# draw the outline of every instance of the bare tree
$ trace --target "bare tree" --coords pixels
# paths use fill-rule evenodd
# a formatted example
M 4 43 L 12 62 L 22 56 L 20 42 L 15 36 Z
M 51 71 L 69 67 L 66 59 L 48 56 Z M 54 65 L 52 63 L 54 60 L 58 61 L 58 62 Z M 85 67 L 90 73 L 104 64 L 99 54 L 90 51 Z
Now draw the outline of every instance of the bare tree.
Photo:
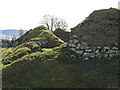
M 50 29 L 49 19 L 49 15 L 48 14 L 43 16 L 43 21 L 41 21 L 41 25 L 42 24 L 46 25 L 47 29 Z
M 19 34 L 21 37 L 23 33 L 23 29 L 19 29 Z
M 50 16 L 50 22 L 51 26 L 50 24 L 50 29 L 52 32 L 54 27 L 55 17 L 54 16 Z
M 41 24 L 44 24 L 47 28 L 48 29 L 52 31 L 58 28 L 60 28 L 64 30 L 68 27 L 68 25 L 66 21 L 67 20 L 61 19 L 60 19 L 52 15 L 46 14 L 48 15 L 44 15 L 43 17 L 43 21 L 42 19 Z
M 59 19 L 57 18 L 55 18 L 54 25 L 55 31 L 58 27 L 59 23 Z
M 57 30 L 58 27 L 59 28 L 63 29 L 64 31 L 68 26 L 68 24 L 65 19 L 60 19 L 56 22 L 58 23 L 54 23 L 57 25 L 55 25 Z

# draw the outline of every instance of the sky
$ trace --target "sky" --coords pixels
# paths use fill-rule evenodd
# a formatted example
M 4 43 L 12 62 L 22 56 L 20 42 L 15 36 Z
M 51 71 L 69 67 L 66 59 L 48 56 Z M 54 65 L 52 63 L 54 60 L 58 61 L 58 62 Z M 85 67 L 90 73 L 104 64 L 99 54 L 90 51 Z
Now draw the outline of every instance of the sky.
M 85 19 L 91 13 L 95 10 L 110 8 L 110 7 L 114 8 L 118 8 L 118 4 L 119 0 L 0 0 L 0 30 L 9 29 L 22 29 L 27 30 L 35 28 L 35 27 L 40 25 L 40 21 L 41 21 L 43 16 L 46 14 L 54 15 L 55 16 L 61 18 L 66 19 L 69 25 L 68 29 L 75 27 L 77 25 Z

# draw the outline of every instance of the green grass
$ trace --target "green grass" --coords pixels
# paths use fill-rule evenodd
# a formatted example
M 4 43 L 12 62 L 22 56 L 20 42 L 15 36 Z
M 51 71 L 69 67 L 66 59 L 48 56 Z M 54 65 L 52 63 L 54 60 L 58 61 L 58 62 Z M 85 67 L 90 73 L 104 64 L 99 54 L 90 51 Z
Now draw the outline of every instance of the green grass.
M 7 87 L 28 88 L 111 88 L 118 87 L 118 71 L 118 59 L 120 58 L 113 58 L 113 60 L 105 59 L 105 58 L 101 60 L 102 59 L 93 59 L 86 61 L 84 61 L 80 59 L 72 59 L 69 57 L 70 53 L 65 47 L 64 49 L 63 49 L 59 51 L 54 51 L 54 49 L 44 49 L 44 52 L 35 52 L 28 55 L 26 55 L 16 61 L 5 67 L 4 66 L 3 73 L 3 87 Z
M 16 59 L 20 58 L 25 55 L 29 53 L 30 51 L 31 53 L 31 49 L 26 47 L 18 49 L 14 52 L 13 52 L 6 57 L 5 56 L 2 62 L 3 64 L 5 60 L 5 62 L 7 62 L 11 61 L 11 62 L 16 60 Z
M 118 61 L 119 57 L 112 58 L 111 60 L 107 58 L 95 59 L 86 60 L 75 58 L 77 59 L 74 59 L 69 56 L 73 54 L 73 52 L 68 50 L 68 46 L 67 48 L 63 47 L 68 43 L 66 43 L 54 35 L 51 31 L 47 30 L 42 26 L 40 26 L 28 32 L 20 38 L 19 37 L 18 41 L 21 41 L 18 46 L 11 48 L 6 49 L 2 49 L 3 54 L 2 57 L 2 62 L 11 62 L 10 64 L 4 65 L 1 64 L 0 66 L 2 69 L 2 84 L 3 88 L 118 88 Z M 38 44 L 33 41 L 36 40 L 42 40 L 40 39 L 50 40 L 48 45 L 49 47 L 51 43 L 53 47 L 41 48 Z M 37 50 L 31 49 L 34 47 L 38 47 L 41 51 L 42 48 L 43 52 Z M 24 40 L 22 39 L 24 36 Z
M 26 61 L 24 62 L 29 61 L 30 61 L 38 59 L 40 59 L 40 61 L 53 60 L 58 57 L 58 56 L 60 53 L 56 51 L 56 52 L 52 49 L 44 49 L 44 52 L 35 52 L 28 54 L 25 55 L 20 58 L 18 58 L 14 61 L 10 63 L 12 64 L 4 65 L 4 68 L 8 67 L 9 66 L 10 66 L 15 63 L 23 62 Z M 8 59 L 7 58 L 7 60 L 8 60 Z
M 28 87 L 35 88 L 109 88 L 107 87 L 112 88 L 117 87 L 117 76 L 116 67 L 113 67 L 111 64 L 116 62 L 102 62 L 104 63 L 97 62 L 93 62 L 87 61 L 89 62 L 70 63 L 55 61 L 48 61 L 40 62 L 40 61 L 38 58 L 36 63 L 36 61 L 25 62 L 25 60 L 23 64 L 23 62 L 20 62 L 12 65 L 15 65 L 3 70 L 3 88 L 4 86 L 9 87 L 25 87 L 30 88 Z
M 47 29 L 43 26 L 41 26 L 34 28 L 34 29 L 27 32 L 22 36 L 15 41 L 18 42 L 18 46 L 19 45 L 27 41 L 35 41 L 44 40 L 48 41 L 46 47 L 51 48 L 49 47 L 54 47 L 59 46 L 59 45 L 64 43 L 64 41 L 63 41 L 59 38 L 53 34 L 53 32 Z
M 13 48 L 7 48 L 9 49 L 2 48 L 2 58 L 6 57 L 7 55 L 11 53 Z
M 36 43 L 31 41 L 32 42 L 26 42 L 16 47 L 12 48 L 4 49 L 2 53 L 2 62 L 3 64 L 7 63 L 11 63 L 16 60 L 20 58 L 33 52 L 36 52 L 36 50 L 33 50 L 32 47 L 34 47 L 38 46 Z

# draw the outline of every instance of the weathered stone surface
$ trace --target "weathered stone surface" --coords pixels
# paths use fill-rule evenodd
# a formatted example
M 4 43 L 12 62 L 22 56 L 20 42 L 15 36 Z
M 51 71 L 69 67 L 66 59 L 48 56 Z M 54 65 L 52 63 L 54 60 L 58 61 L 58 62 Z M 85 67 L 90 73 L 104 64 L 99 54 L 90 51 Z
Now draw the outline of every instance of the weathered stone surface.
M 83 54 L 84 51 L 82 50 L 80 51 L 76 51 L 77 54 Z
M 71 59 L 72 58 L 76 59 L 76 56 L 75 55 L 71 55 Z
M 84 57 L 85 60 L 87 60 L 91 58 L 112 57 L 118 56 L 119 55 L 118 46 L 119 46 L 118 35 L 119 28 L 118 27 L 118 19 L 120 19 L 120 17 L 118 17 L 118 14 L 120 14 L 120 10 L 111 8 L 110 9 L 106 9 L 100 10 L 95 11 L 86 18 L 83 22 L 79 24 L 75 27 L 71 29 L 71 34 L 69 47 L 70 47 L 72 51 L 79 55 L 83 54 L 82 55 L 81 57 Z
M 90 14 L 83 22 L 79 24 L 75 27 L 71 29 L 71 36 L 75 35 L 78 36 L 78 40 L 80 41 L 87 42 L 88 45 L 91 46 L 110 46 L 117 45 L 118 41 L 118 19 L 120 19 L 118 16 L 119 13 L 120 15 L 120 10 L 111 8 L 112 9 L 109 9 L 97 10 Z M 72 37 L 70 38 L 75 38 L 73 37 Z

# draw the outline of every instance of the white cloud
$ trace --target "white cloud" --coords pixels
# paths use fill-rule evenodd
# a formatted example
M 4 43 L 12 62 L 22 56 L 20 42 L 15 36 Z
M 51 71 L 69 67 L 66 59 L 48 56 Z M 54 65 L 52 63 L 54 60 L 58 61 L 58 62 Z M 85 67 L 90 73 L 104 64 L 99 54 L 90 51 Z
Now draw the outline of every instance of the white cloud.
M 117 8 L 118 6 L 118 0 L 0 0 L 0 29 L 20 29 L 18 28 L 28 29 L 36 27 L 44 14 L 51 14 L 59 17 L 64 18 L 69 22 L 69 28 L 71 28 L 75 26 L 79 23 L 86 17 L 94 10 L 102 9 L 107 8 L 114 7 L 112 8 Z

